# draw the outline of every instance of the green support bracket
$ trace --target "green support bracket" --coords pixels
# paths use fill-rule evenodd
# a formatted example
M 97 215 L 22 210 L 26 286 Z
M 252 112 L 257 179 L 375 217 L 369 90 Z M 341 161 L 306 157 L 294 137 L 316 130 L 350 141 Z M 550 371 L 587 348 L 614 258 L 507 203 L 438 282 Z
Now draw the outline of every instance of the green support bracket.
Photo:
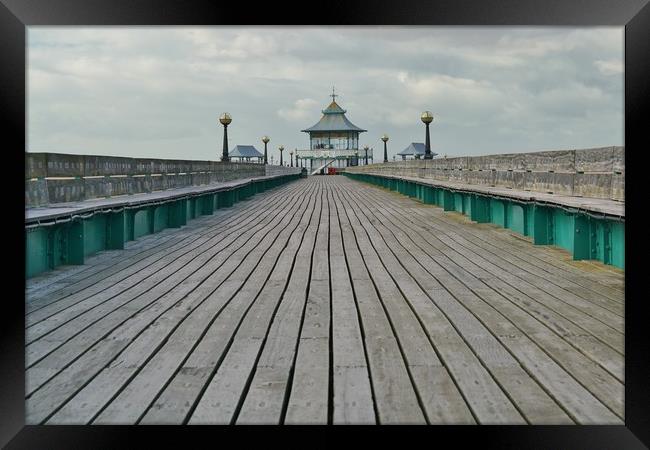
M 66 264 L 71 264 L 80 265 L 84 264 L 84 258 L 85 254 L 84 247 L 84 225 L 82 219 L 69 223 L 67 229 L 61 231 L 67 231 L 67 257 L 63 257 Z
M 232 191 L 222 191 L 218 192 L 218 200 L 219 208 L 227 208 L 233 206 L 233 195 Z
M 471 194 L 465 193 L 463 195 L 462 193 L 463 199 L 463 214 L 469 217 L 471 217 L 471 198 L 472 198 Z
M 487 223 L 490 221 L 489 206 L 489 201 L 486 197 L 475 194 L 471 196 L 471 213 L 470 217 L 472 221 L 479 223 Z
M 424 190 L 423 195 L 423 202 L 426 204 L 435 204 L 435 189 L 429 186 L 424 186 L 423 189 Z
M 147 229 L 147 234 L 153 234 L 155 230 L 155 212 L 156 206 L 146 207 Z
M 463 196 L 464 195 L 458 192 L 454 192 L 453 194 L 454 204 L 454 211 L 461 213 L 464 213 Z
M 134 237 L 135 229 L 135 217 L 136 211 L 133 209 L 125 210 L 125 241 L 131 241 L 135 240 L 135 235 Z
M 504 209 L 504 228 L 506 228 L 511 229 L 513 225 L 513 218 L 514 210 L 512 202 L 504 200 L 505 201 L 502 201 Z
M 124 210 L 116 213 L 110 213 L 106 221 L 107 230 L 106 231 L 106 249 L 124 249 L 124 245 L 127 239 L 127 232 L 126 227 L 127 219 L 127 215 Z
M 535 205 L 533 207 L 533 243 L 536 245 L 544 245 L 553 244 L 553 215 L 549 208 Z
M 181 199 L 170 203 L 169 202 L 167 211 L 168 213 L 167 223 L 169 227 L 174 228 L 178 228 L 186 224 L 187 216 L 186 212 L 187 210 L 187 199 Z
M 455 206 L 454 196 L 452 192 L 448 190 L 444 189 L 443 191 L 442 189 L 443 201 L 443 210 L 446 211 L 453 211 Z
M 213 214 L 214 210 L 214 194 L 205 194 L 200 197 L 202 209 L 201 207 L 201 214 L 204 215 L 209 215 Z
M 573 260 L 595 259 L 596 241 L 596 231 L 591 229 L 590 222 L 588 217 L 583 215 L 574 215 L 573 220 Z M 592 247 L 594 251 L 592 255 Z
M 523 236 L 533 236 L 533 205 L 523 204 L 521 206 L 523 210 Z

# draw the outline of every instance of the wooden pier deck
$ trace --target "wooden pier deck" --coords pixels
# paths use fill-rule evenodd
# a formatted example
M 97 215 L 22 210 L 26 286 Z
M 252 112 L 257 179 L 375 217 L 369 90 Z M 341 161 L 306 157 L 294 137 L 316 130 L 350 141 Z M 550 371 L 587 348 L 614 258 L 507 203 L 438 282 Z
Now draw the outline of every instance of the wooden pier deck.
M 567 251 L 535 245 L 507 230 L 471 222 L 463 216 L 339 176 L 322 176 L 299 180 L 196 220 L 180 229 L 170 229 L 130 242 L 125 250 L 107 251 L 89 258 L 83 266 L 67 266 L 27 281 L 26 312 L 27 424 L 292 424 L 296 423 L 467 424 L 622 424 L 624 419 L 624 272 L 598 263 L 572 261 Z

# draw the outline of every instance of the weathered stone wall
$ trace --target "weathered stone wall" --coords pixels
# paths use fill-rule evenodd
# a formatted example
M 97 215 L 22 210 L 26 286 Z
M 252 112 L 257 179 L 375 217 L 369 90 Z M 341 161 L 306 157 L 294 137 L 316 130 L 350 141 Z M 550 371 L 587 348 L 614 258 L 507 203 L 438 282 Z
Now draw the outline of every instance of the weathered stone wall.
M 300 167 L 289 167 L 277 165 L 265 165 L 265 174 L 268 176 L 283 175 L 294 174 L 298 174 L 302 171 Z
M 227 163 L 212 161 L 173 160 L 45 153 L 25 153 L 25 202 L 27 207 L 39 206 L 57 203 L 140 193 L 221 182 L 245 178 L 259 177 L 267 175 L 267 170 L 264 165 L 251 163 Z M 287 169 L 285 173 L 293 173 L 291 168 L 277 168 L 281 170 Z
M 345 168 L 348 172 L 426 178 L 445 181 L 511 188 L 512 189 L 624 201 L 625 152 L 623 147 L 605 147 L 589 149 L 550 151 L 528 153 L 491 155 L 470 157 L 438 158 L 431 160 L 415 160 L 401 161 Z

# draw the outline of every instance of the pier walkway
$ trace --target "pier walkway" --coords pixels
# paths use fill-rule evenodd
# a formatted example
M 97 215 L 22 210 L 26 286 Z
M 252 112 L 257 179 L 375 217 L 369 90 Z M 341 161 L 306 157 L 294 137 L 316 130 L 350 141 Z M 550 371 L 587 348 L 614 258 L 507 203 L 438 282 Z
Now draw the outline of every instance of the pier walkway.
M 108 250 L 87 258 L 83 265 L 62 267 L 27 280 L 26 305 L 27 424 L 202 424 L 301 423 L 618 424 L 624 423 L 624 271 L 597 262 L 572 260 L 567 251 L 548 246 L 534 246 L 529 239 L 493 225 L 473 223 L 463 216 L 377 187 L 340 176 L 320 176 L 289 183 L 171 229 L 128 242 L 123 250 Z

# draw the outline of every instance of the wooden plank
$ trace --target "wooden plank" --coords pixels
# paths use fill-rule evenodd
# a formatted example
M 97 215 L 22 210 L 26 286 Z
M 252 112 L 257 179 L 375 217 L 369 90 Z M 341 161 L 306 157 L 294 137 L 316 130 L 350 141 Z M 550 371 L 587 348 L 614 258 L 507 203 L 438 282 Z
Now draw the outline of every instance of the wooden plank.
M 441 320 L 443 316 L 438 310 L 432 313 L 429 299 L 424 300 L 424 294 L 413 282 L 409 275 L 398 265 L 390 265 L 390 274 L 395 275 L 403 289 L 408 289 L 408 299 L 420 308 L 423 317 L 437 319 L 438 323 L 429 329 L 433 344 L 446 359 L 450 371 L 457 373 L 461 370 L 465 372 L 457 378 L 461 389 L 465 389 L 465 397 L 472 408 L 479 421 L 495 421 L 495 423 L 523 423 L 523 419 L 519 413 L 491 377 L 489 373 L 463 342 L 459 335 L 455 333 L 450 323 Z M 438 383 L 453 389 L 443 393 L 423 390 L 426 386 L 426 378 L 421 382 L 422 386 L 421 390 L 426 393 L 427 397 L 436 400 L 443 400 L 429 406 L 431 419 L 441 419 L 446 422 L 471 423 L 473 419 L 466 407 L 463 399 L 448 374 L 448 379 L 443 379 Z M 444 354 L 445 346 L 450 349 L 449 340 L 455 338 L 455 344 L 452 351 L 456 354 L 465 352 L 463 364 L 458 365 L 459 360 L 458 356 L 450 357 Z M 449 411 L 444 411 L 444 406 L 449 403 L 456 405 L 453 409 L 458 415 L 454 417 L 449 415 Z M 400 295 L 394 291 L 391 296 L 389 289 L 385 287 L 380 291 L 389 295 L 391 299 L 396 298 Z M 383 258 L 388 258 L 389 254 L 384 246 L 382 254 Z M 431 355 L 427 355 L 424 360 L 432 360 Z M 472 399 L 481 399 L 474 404 Z M 373 209 L 381 207 L 378 205 L 373 205 Z M 384 273 L 384 278 L 388 278 L 388 273 Z M 407 340 L 412 342 L 411 335 Z M 468 374 L 467 365 L 471 368 Z M 347 203 L 343 198 L 341 203 Z M 395 262 L 394 258 L 388 262 Z M 443 333 L 438 330 L 445 329 Z M 445 292 L 437 290 L 437 293 Z M 422 343 L 420 349 L 424 347 Z
M 313 252 L 309 287 L 295 363 L 284 424 L 327 424 L 329 416 L 330 334 L 331 317 L 329 259 L 329 199 L 327 192 L 323 192 L 320 220 Z
M 328 201 L 330 205 L 330 237 L 329 241 L 332 313 L 332 338 L 333 392 L 333 424 L 372 424 L 376 423 L 372 392 L 361 329 L 350 276 L 344 251 L 338 212 L 330 189 L 328 193 Z
M 379 424 L 393 424 L 426 423 L 426 418 L 420 404 L 410 377 L 406 362 L 400 350 L 399 345 L 364 262 L 359 244 L 355 237 L 354 231 L 346 210 L 335 200 L 342 232 L 344 250 L 347 258 L 354 291 L 361 319 L 376 408 Z
M 44 356 L 77 336 L 91 325 L 115 312 L 118 314 L 127 312 L 128 308 L 123 308 L 126 303 L 130 309 L 137 305 L 142 304 L 143 298 L 148 299 L 154 291 L 166 288 L 172 288 L 183 280 L 182 275 L 191 273 L 211 260 L 217 267 L 227 259 L 227 254 L 221 254 L 222 250 L 227 249 L 238 237 L 238 233 L 233 232 L 228 239 L 220 240 L 216 239 L 212 247 L 207 246 L 203 253 L 186 252 L 186 258 L 174 259 L 172 254 L 167 260 L 171 263 L 153 277 L 145 279 L 130 288 L 126 288 L 126 295 L 115 295 L 109 290 L 101 294 L 108 296 L 110 300 L 104 303 L 98 308 L 94 308 L 70 321 L 49 335 L 47 339 L 28 346 L 27 351 L 28 363 Z M 260 229 L 272 216 L 267 217 L 247 232 L 251 234 Z M 170 278 L 170 274 L 175 274 L 175 278 Z
M 229 353 L 203 394 L 189 420 L 189 424 L 214 423 L 229 423 L 233 420 L 245 423 L 249 421 L 268 423 L 280 423 L 284 401 L 284 388 L 287 384 L 294 357 L 296 343 L 299 335 L 309 278 L 312 254 L 319 221 L 314 221 L 309 226 L 296 256 L 295 265 L 279 307 L 273 321 L 260 358 L 257 363 L 250 387 L 239 413 L 236 417 L 240 396 L 236 394 L 242 390 L 242 377 L 238 375 L 236 369 L 239 353 Z M 270 372 L 258 370 L 261 366 L 274 368 L 273 383 L 278 388 L 273 390 L 272 395 L 267 397 L 256 388 L 270 382 L 265 376 Z M 320 190 L 317 194 L 316 212 L 320 209 L 320 199 L 321 195 Z M 250 409 L 255 409 L 255 415 L 249 415 Z M 239 388 L 231 389 L 231 384 L 237 384 Z
M 258 267 L 247 284 L 251 292 L 247 295 L 255 301 L 245 315 L 236 333 L 232 347 L 226 345 L 231 334 L 223 331 L 233 319 L 231 314 L 221 314 L 189 357 L 183 364 L 179 372 L 161 394 L 144 417 L 141 423 L 183 423 L 200 395 L 204 385 L 210 380 L 218 367 L 225 351 L 237 353 L 236 369 L 244 375 L 235 379 L 235 382 L 245 381 L 257 357 L 277 303 L 281 296 L 289 276 L 294 257 L 314 211 L 313 197 L 296 227 L 292 225 L 285 228 L 290 234 L 285 248 L 282 240 L 273 243 L 281 252 L 270 267 Z M 269 279 L 259 281 L 253 278 L 259 274 Z M 231 393 L 235 392 L 234 386 L 230 385 Z M 221 371 L 218 377 L 226 378 Z M 235 395 L 235 401 L 239 401 L 239 396 Z M 253 291 L 260 293 L 255 296 Z
M 577 268 L 571 263 L 567 263 L 557 257 L 557 250 L 552 254 L 547 254 L 546 247 L 537 247 L 530 245 L 529 238 L 524 238 L 508 229 L 499 228 L 490 224 L 482 224 L 474 227 L 462 227 L 463 236 L 474 243 L 484 245 L 496 251 L 507 253 L 512 257 L 516 264 L 522 264 L 534 273 L 547 277 L 553 275 L 552 279 L 554 283 L 585 298 L 597 297 L 612 300 L 618 303 L 623 303 L 624 293 L 622 286 L 623 278 L 619 275 L 620 288 L 616 289 L 607 283 L 603 283 L 603 277 L 610 278 L 610 274 L 603 274 L 602 270 L 597 275 Z M 436 219 L 455 227 L 459 223 L 472 223 L 466 216 L 450 213 L 452 214 L 435 214 Z M 430 209 L 418 209 L 416 213 L 426 220 L 433 216 Z
M 162 348 L 155 347 L 155 353 L 149 361 L 135 366 L 129 383 L 98 417 L 95 423 L 135 423 L 146 410 L 154 397 L 175 371 L 198 340 L 204 335 L 204 331 L 214 320 L 215 315 L 219 314 L 225 305 L 232 306 L 229 302 L 245 281 L 249 281 L 254 284 L 259 280 L 242 277 L 242 272 L 250 274 L 256 268 L 265 269 L 256 264 L 271 246 L 282 247 L 282 240 L 286 241 L 288 232 L 287 227 L 294 216 L 300 209 L 300 202 L 294 211 L 278 215 L 282 220 L 279 225 L 269 224 L 263 241 L 255 246 L 245 259 L 220 287 L 188 314 L 170 336 L 159 335 L 158 347 L 164 339 Z M 62 421 L 71 420 L 84 423 L 92 419 L 104 404 L 96 404 L 93 414 L 80 418 L 77 407 L 79 404 L 88 405 L 87 397 L 97 398 L 97 389 L 94 385 L 97 378 L 111 378 L 111 370 L 104 370 L 82 391 L 51 419 L 49 423 L 62 423 Z M 220 333 L 230 329 L 227 340 L 235 329 L 238 321 L 233 314 L 226 314 L 219 328 Z M 129 358 L 129 355 L 140 355 L 144 361 L 146 353 L 140 348 L 135 347 L 136 354 L 129 347 L 120 355 L 119 359 Z M 100 396 L 107 399 L 115 395 L 120 385 L 116 383 L 111 386 L 112 391 Z M 270 254 L 268 259 L 275 260 L 275 254 Z M 233 309 L 237 308 L 241 302 L 235 302 Z M 244 295 L 234 300 L 245 300 Z M 276 241 L 279 233 L 284 235 Z M 249 259 L 252 264 L 244 264 Z
M 480 266 L 475 269 L 479 271 L 487 269 L 490 273 L 481 277 L 485 279 L 496 276 L 516 288 L 522 293 L 542 304 L 553 307 L 555 311 L 570 319 L 575 323 L 592 333 L 607 344 L 622 353 L 622 335 L 600 321 L 578 310 L 570 304 L 567 308 L 566 303 L 507 271 L 496 266 L 486 259 L 480 258 Z M 458 259 L 472 261 L 479 259 L 473 252 L 460 249 L 456 246 L 442 241 L 443 237 L 432 236 L 427 227 L 430 222 L 426 225 L 422 224 L 415 228 L 425 243 L 431 246 L 429 251 L 436 260 L 444 261 L 446 267 L 454 271 L 454 275 L 458 275 L 459 271 L 454 261 Z M 402 226 L 408 225 L 395 215 L 396 220 L 401 221 Z
M 228 210 L 217 210 L 213 215 L 200 217 L 192 221 L 180 230 L 163 230 L 162 233 L 169 232 L 176 238 L 167 245 L 147 250 L 146 252 L 131 258 L 125 258 L 115 265 L 106 270 L 95 271 L 90 277 L 85 277 L 80 281 L 68 286 L 60 286 L 56 292 L 39 293 L 29 297 L 28 311 L 39 309 L 45 304 L 49 304 L 87 287 L 92 286 L 102 279 L 123 269 L 138 261 L 143 257 L 155 253 L 163 253 L 168 245 L 181 245 L 185 240 L 190 239 L 196 234 L 198 238 L 203 234 L 213 232 L 211 228 L 205 229 L 206 225 L 218 223 L 224 228 L 239 226 L 243 225 L 242 220 L 251 220 L 263 213 L 255 202 L 244 207 Z M 284 199 L 277 191 L 272 198 L 261 204 L 263 209 L 272 207 Z M 286 193 L 294 195 L 298 186 L 286 186 Z M 152 243 L 155 235 L 144 236 L 141 240 Z M 131 243 L 128 245 L 137 245 L 137 243 Z
M 565 401 L 573 407 L 573 414 L 583 421 L 588 421 L 593 420 L 591 414 L 598 416 L 598 420 L 608 421 L 615 420 L 613 415 L 609 411 L 605 411 L 587 394 L 583 390 L 581 398 L 577 398 L 573 391 L 576 390 L 580 392 L 581 386 L 574 386 L 570 389 L 560 389 L 557 385 L 551 391 L 555 393 L 566 396 Z M 507 322 L 502 321 L 503 317 L 499 317 L 476 301 L 471 295 L 457 291 L 453 293 L 462 300 L 467 299 L 475 313 L 480 312 L 484 322 L 490 323 L 490 330 L 496 330 L 498 336 L 508 336 L 509 339 L 521 337 L 513 333 L 513 329 L 502 329 Z M 528 343 L 528 351 L 540 350 Z M 589 406 L 586 411 L 581 402 L 586 402 Z M 467 324 L 466 320 L 456 322 Z M 543 360 L 545 357 L 537 356 Z M 513 342 L 517 342 L 516 338 Z M 377 212 L 377 209 L 372 210 Z M 450 284 L 445 283 L 446 286 Z
M 221 255 L 223 266 L 215 271 L 213 265 L 204 266 L 173 290 L 159 298 L 155 289 L 144 294 L 154 296 L 155 304 L 132 317 L 126 317 L 122 327 L 110 325 L 107 331 L 96 331 L 97 325 L 92 329 L 94 333 L 108 333 L 101 341 L 111 343 L 117 340 L 120 345 L 101 351 L 101 345 L 90 348 L 90 343 L 78 342 L 70 348 L 70 352 L 77 353 L 81 351 L 84 357 L 77 359 L 58 376 L 28 399 L 28 418 L 31 423 L 38 423 L 54 408 L 81 387 L 104 366 L 109 362 L 157 318 L 171 308 L 185 315 L 193 306 L 212 292 L 237 266 L 237 252 L 247 254 L 262 237 L 253 231 L 244 232 L 240 238 L 241 244 L 231 255 Z M 46 359 L 45 368 L 50 364 L 60 365 L 62 357 Z M 174 317 L 172 322 L 176 323 L 179 317 Z M 126 315 L 130 311 L 118 311 Z
M 27 319 L 28 325 L 48 317 L 54 313 L 63 309 L 67 306 L 106 289 L 116 282 L 143 269 L 148 267 L 162 257 L 177 249 L 182 249 L 202 238 L 210 238 L 231 228 L 244 227 L 253 222 L 267 211 L 272 211 L 275 205 L 270 201 L 269 210 L 253 211 L 248 214 L 237 215 L 233 221 L 218 222 L 212 227 L 206 228 L 206 225 L 215 223 L 207 220 L 202 227 L 192 226 L 178 232 L 179 241 L 170 245 L 164 245 L 159 248 L 155 247 L 133 259 L 128 258 L 119 264 L 113 266 L 107 271 L 100 271 L 82 282 L 61 290 L 52 295 L 48 295 L 48 304 L 28 314 Z M 36 306 L 38 299 L 30 299 L 28 304 Z M 209 218 L 214 220 L 214 216 Z M 142 258 L 143 254 L 147 258 Z

